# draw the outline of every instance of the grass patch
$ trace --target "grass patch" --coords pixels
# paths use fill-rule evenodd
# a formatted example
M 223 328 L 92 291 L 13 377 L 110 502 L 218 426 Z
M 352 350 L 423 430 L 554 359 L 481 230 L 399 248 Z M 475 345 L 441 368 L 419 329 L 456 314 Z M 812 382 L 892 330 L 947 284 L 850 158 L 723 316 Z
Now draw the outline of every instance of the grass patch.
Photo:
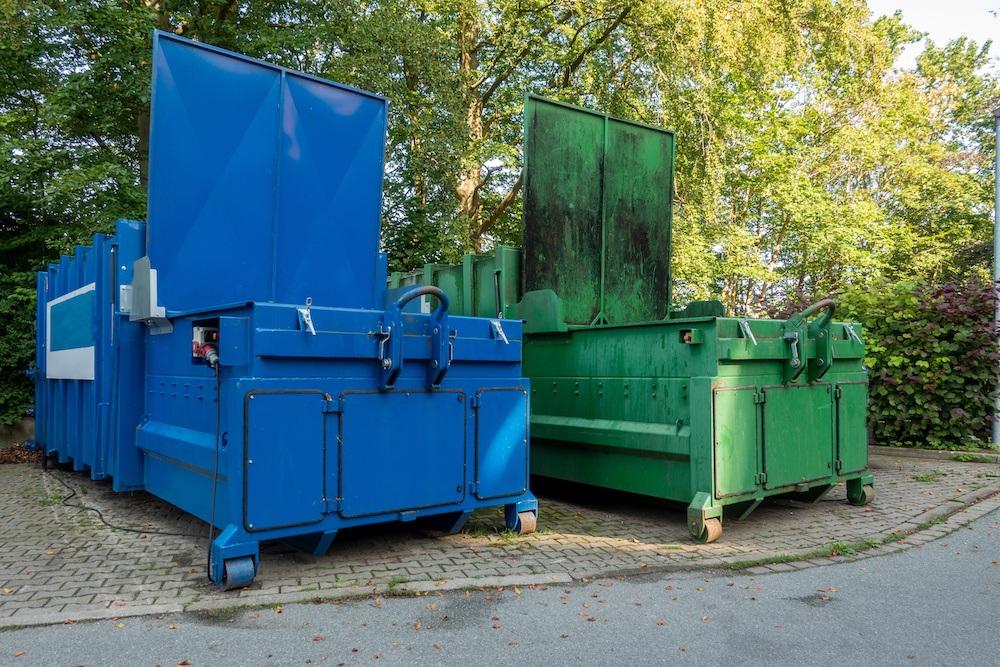
M 929 472 L 924 472 L 918 473 L 913 476 L 913 479 L 919 482 L 935 482 L 948 473 L 936 469 Z
M 744 570 L 755 567 L 777 564 L 805 561 L 820 558 L 826 558 L 842 555 L 846 556 L 853 555 L 859 552 L 880 547 L 884 544 L 883 540 L 875 538 L 869 538 L 857 544 L 840 541 L 832 543 L 802 554 L 782 554 L 765 558 L 724 563 L 720 567 L 726 570 Z
M 959 462 L 982 463 L 993 463 L 992 459 L 986 456 L 964 453 L 952 453 L 952 460 Z

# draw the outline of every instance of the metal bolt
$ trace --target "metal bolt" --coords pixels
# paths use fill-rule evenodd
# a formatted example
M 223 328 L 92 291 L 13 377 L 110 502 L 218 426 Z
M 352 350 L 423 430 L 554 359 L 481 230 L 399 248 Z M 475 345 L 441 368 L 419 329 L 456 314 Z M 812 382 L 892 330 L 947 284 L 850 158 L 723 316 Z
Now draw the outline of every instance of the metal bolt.
M 247 462 L 248 464 L 252 464 L 253 462 L 253 460 L 249 460 L 249 458 Z
M 431 367 L 433 368 L 437 368 L 439 364 L 437 360 L 432 360 L 431 363 Z
M 388 369 L 392 367 L 392 360 L 389 358 L 384 358 L 382 361 L 382 365 L 383 369 Z
M 461 492 L 463 489 L 463 487 L 460 483 L 458 486 L 457 484 L 456 490 L 457 492 Z
M 819 332 L 817 336 L 818 339 L 822 339 L 824 338 L 824 334 L 823 332 Z

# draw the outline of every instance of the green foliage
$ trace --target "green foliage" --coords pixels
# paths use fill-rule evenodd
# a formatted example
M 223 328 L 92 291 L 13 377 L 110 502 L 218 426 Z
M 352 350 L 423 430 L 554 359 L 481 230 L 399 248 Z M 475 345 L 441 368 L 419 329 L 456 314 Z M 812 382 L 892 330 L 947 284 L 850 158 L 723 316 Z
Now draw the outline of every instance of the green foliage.
M 35 309 L 35 290 L 21 286 L 33 280 L 33 275 L 16 275 L 0 276 L 0 318 L 5 324 L 0 340 L 0 425 L 10 425 L 25 415 L 28 407 L 34 402 L 33 387 L 24 375 L 34 359 Z
M 961 38 L 940 46 L 928 41 L 913 71 L 896 70 L 894 60 L 904 47 L 922 38 L 897 16 L 873 18 L 864 0 L 595 0 L 586 4 L 573 0 L 256 0 L 247 3 L 228 0 L 0 0 L 0 294 L 2 375 L 0 422 L 21 410 L 30 387 L 19 375 L 30 358 L 32 273 L 110 226 L 117 217 L 144 219 L 151 38 L 154 27 L 379 93 L 390 99 L 382 241 L 394 270 L 415 268 L 429 261 L 456 262 L 462 253 L 520 241 L 521 105 L 526 90 L 677 131 L 673 264 L 677 302 L 720 297 L 732 313 L 755 314 L 798 293 L 874 294 L 874 285 L 967 279 L 983 272 L 990 259 L 993 137 L 991 111 L 1000 99 L 1000 85 L 990 65 L 989 46 Z M 933 373 L 934 361 L 894 355 L 893 374 L 911 361 L 928 361 L 914 372 Z M 889 441 L 909 438 L 897 429 Z

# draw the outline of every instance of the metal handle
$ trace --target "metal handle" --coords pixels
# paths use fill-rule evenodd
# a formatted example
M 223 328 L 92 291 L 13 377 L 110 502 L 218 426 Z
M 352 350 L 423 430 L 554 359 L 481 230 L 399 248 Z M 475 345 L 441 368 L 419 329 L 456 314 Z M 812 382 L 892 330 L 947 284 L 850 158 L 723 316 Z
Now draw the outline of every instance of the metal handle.
M 829 324 L 833 317 L 836 305 L 835 301 L 831 298 L 824 298 L 811 305 L 801 312 L 788 320 L 796 326 L 797 326 L 805 321 L 810 316 L 821 309 L 826 309 L 826 312 L 822 318 L 815 323 L 817 327 L 824 328 Z
M 434 311 L 433 315 L 439 318 L 440 312 L 448 310 L 449 304 L 447 295 L 439 288 L 435 286 L 420 286 L 405 293 L 397 299 L 391 307 L 399 311 L 403 309 L 407 303 L 421 296 L 435 296 L 440 302 L 439 308 Z

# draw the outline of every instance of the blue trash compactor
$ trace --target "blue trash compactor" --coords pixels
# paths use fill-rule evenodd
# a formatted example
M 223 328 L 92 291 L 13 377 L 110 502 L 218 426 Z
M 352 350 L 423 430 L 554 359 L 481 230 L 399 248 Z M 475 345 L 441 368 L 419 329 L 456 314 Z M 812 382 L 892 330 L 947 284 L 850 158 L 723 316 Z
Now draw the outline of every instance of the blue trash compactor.
M 534 530 L 538 504 L 528 489 L 528 382 L 521 374 L 521 322 L 449 315 L 447 298 L 435 286 L 386 291 L 386 260 L 379 250 L 387 102 L 381 97 L 159 32 L 154 39 L 148 223 L 118 220 L 114 236 L 99 235 L 38 275 L 36 414 L 38 447 L 98 479 L 111 478 L 115 491 L 144 489 L 220 529 L 211 544 L 210 575 L 224 590 L 246 586 L 258 571 L 260 541 L 278 540 L 315 555 L 325 553 L 338 529 L 381 522 L 420 520 L 441 531 L 457 532 L 476 508 L 504 506 L 506 527 L 522 534 Z

